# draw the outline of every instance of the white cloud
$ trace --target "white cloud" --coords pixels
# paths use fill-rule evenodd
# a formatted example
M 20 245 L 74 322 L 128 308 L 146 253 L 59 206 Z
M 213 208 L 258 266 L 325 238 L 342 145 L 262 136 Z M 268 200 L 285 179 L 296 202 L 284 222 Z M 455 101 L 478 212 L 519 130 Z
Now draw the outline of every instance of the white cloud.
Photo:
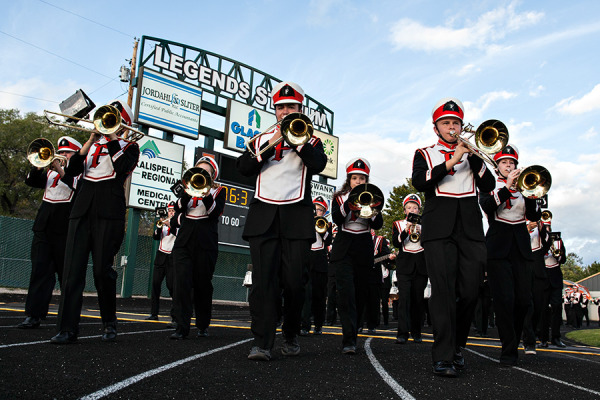
M 468 115 L 469 120 L 481 120 L 482 116 L 484 115 L 486 110 L 495 102 L 501 100 L 507 100 L 516 97 L 518 94 L 506 91 L 494 91 L 483 94 L 477 101 L 473 102 L 466 101 L 464 102 L 465 110 L 465 115 Z
M 583 134 L 578 137 L 578 139 L 583 140 L 590 140 L 596 137 L 598 134 L 594 127 L 592 127 L 589 129 Z
M 543 92 L 545 89 L 546 88 L 542 85 L 537 85 L 539 86 L 530 89 L 529 94 L 532 97 L 539 97 L 542 91 Z
M 463 27 L 456 28 L 452 25 L 428 27 L 416 21 L 406 18 L 402 18 L 391 27 L 390 39 L 396 50 L 406 48 L 414 50 L 433 51 L 437 50 L 458 49 L 474 47 L 485 48 L 504 37 L 509 33 L 537 23 L 543 18 L 545 13 L 529 11 L 519 13 L 515 12 L 516 1 L 507 6 L 497 8 L 482 15 L 474 22 L 466 20 Z
M 577 99 L 570 97 L 559 101 L 553 108 L 566 115 L 578 115 L 593 111 L 600 110 L 600 84 L 597 84 L 590 92 Z

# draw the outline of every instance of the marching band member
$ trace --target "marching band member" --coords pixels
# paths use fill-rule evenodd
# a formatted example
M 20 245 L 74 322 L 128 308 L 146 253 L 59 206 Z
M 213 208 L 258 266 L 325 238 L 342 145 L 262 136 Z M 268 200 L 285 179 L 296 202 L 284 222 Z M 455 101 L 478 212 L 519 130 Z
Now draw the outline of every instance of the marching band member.
M 566 260 L 566 250 L 562 238 L 547 246 L 543 247 L 548 249 L 544 257 L 547 276 L 550 282 L 550 286 L 546 288 L 545 298 L 547 298 L 550 305 L 549 313 L 547 309 L 542 315 L 542 323 L 540 335 L 540 347 L 548 347 L 549 329 L 551 329 L 551 342 L 555 347 L 564 348 L 567 346 L 561 340 L 560 326 L 562 321 L 562 301 L 563 275 L 560 267 Z M 553 254 L 552 248 L 556 249 L 556 254 Z M 550 224 L 547 228 L 550 229 Z
M 590 324 L 589 315 L 589 309 L 588 307 L 590 303 L 588 297 L 582 294 L 581 302 L 580 302 L 582 310 L 582 323 L 584 317 L 586 320 L 586 325 L 588 328 Z
M 395 269 L 389 267 L 388 263 L 383 262 L 378 264 L 380 266 L 382 277 L 382 283 L 380 291 L 380 297 L 381 311 L 383 322 L 383 329 L 388 331 L 389 327 L 389 304 L 390 292 L 392 285 L 392 277 Z M 391 250 L 389 248 L 389 241 L 384 238 L 388 253 L 384 253 L 386 254 L 391 254 Z M 395 254 L 393 257 L 394 258 L 393 263 L 398 258 Z M 375 258 L 379 257 L 376 253 Z M 383 255 L 383 252 L 379 252 Z
M 57 329 L 59 333 L 50 340 L 55 344 L 68 344 L 77 341 L 88 259 L 91 251 L 92 256 L 94 280 L 98 295 L 100 312 L 104 328 L 103 341 L 114 341 L 117 335 L 116 322 L 116 289 L 117 273 L 112 266 L 114 258 L 119 250 L 125 233 L 125 213 L 126 209 L 124 183 L 126 179 L 136 167 L 140 152 L 137 143 L 124 140 L 118 136 L 124 131 L 123 127 L 119 132 L 103 135 L 94 132 L 80 150 L 72 156 L 66 171 L 69 176 L 83 174 L 70 217 L 63 277 L 62 292 L 58 316 Z M 109 103 L 118 109 L 125 124 L 131 126 L 132 111 L 127 104 L 119 100 Z
M 309 281 L 306 285 L 305 301 L 303 306 L 300 336 L 306 336 L 310 331 L 312 314 L 314 321 L 314 334 L 319 336 L 322 332 L 322 327 L 325 321 L 327 289 L 328 259 L 328 248 L 332 241 L 332 230 L 331 223 L 328 223 L 324 232 L 315 232 L 316 239 L 311 246 L 309 273 Z M 322 196 L 318 196 L 313 201 L 316 217 L 324 217 L 328 209 L 327 203 Z
M 335 269 L 333 265 L 329 260 L 332 246 L 330 244 L 328 247 L 328 270 L 327 293 L 326 324 L 330 326 L 334 325 L 336 321 L 338 312 L 337 311 L 337 303 L 336 294 L 337 290 L 335 280 Z M 338 229 L 337 225 L 332 224 L 332 241 L 334 240 L 336 235 L 337 235 Z
M 380 229 L 383 225 L 383 219 L 380 213 L 370 219 L 358 218 L 347 200 L 351 190 L 360 184 L 367 183 L 370 171 L 370 164 L 364 158 L 354 158 L 347 163 L 346 168 L 347 177 L 341 189 L 335 193 L 332 205 L 332 219 L 339 229 L 332 246 L 330 260 L 335 269 L 337 292 L 337 304 L 341 322 L 343 335 L 342 342 L 344 354 L 355 354 L 356 350 L 359 316 L 365 306 L 367 299 L 369 276 L 373 268 L 374 256 L 374 246 L 371 234 L 371 229 Z
M 400 256 L 397 260 L 396 276 L 399 291 L 398 308 L 398 326 L 396 344 L 406 344 L 410 332 L 414 342 L 422 343 L 421 332 L 423 311 L 424 291 L 428 280 L 424 254 L 420 239 L 421 229 L 420 223 L 413 227 L 413 223 L 403 220 L 393 222 L 393 233 L 392 238 L 395 247 L 401 249 Z M 421 200 L 417 194 L 409 194 L 403 199 L 404 215 L 420 214 Z M 420 236 L 416 242 L 411 241 L 410 234 L 412 230 Z
M 522 170 L 517 168 L 519 154 L 515 146 L 509 144 L 493 157 L 497 164 L 498 179 L 495 190 L 480 195 L 480 205 L 488 217 L 489 227 L 486 235 L 487 255 L 487 270 L 492 296 L 494 300 L 494 309 L 502 348 L 500 358 L 500 365 L 508 366 L 517 365 L 518 349 L 526 315 L 532 301 L 532 291 L 533 273 L 531 269 L 532 251 L 526 220 L 537 221 L 541 216 L 541 211 L 536 200 L 527 198 L 513 188 Z
M 433 128 L 439 140 L 432 146 L 417 150 L 413 162 L 412 184 L 416 189 L 425 193 L 426 202 L 422 218 L 423 234 L 420 239 L 425 252 L 425 259 L 432 290 L 429 306 L 434 334 L 434 343 L 432 348 L 433 372 L 439 376 L 456 377 L 456 368 L 461 369 L 465 366 L 461 348 L 465 346 L 474 312 L 486 257 L 481 211 L 477 202 L 477 191 L 488 192 L 494 189 L 494 177 L 479 157 L 473 156 L 467 146 L 454 135 L 462 130 L 464 111 L 463 105 L 458 99 L 444 98 L 437 103 L 432 111 Z
M 315 240 L 314 216 L 310 183 L 312 176 L 319 173 L 325 168 L 327 160 L 320 139 L 313 135 L 307 143 L 295 147 L 283 141 L 258 156 L 253 156 L 248 149 L 237 159 L 237 169 L 245 176 L 257 176 L 255 195 L 250 205 L 243 236 L 249 242 L 253 269 L 253 284 L 250 290 L 249 300 L 252 319 L 251 328 L 255 339 L 248 358 L 252 360 L 270 360 L 276 332 L 278 310 L 281 305 L 281 288 L 283 288 L 284 306 L 284 317 L 283 328 L 284 343 L 281 349 L 283 355 L 290 356 L 298 355 L 300 351 L 297 335 L 300 329 L 301 312 L 304 300 L 304 285 L 307 279 L 311 243 Z M 274 87 L 272 95 L 277 121 L 294 112 L 301 112 L 304 94 L 300 86 L 291 82 L 282 82 Z M 282 134 L 279 125 L 271 131 L 262 134 L 253 143 L 255 152 L 280 138 Z
M 195 310 L 197 333 L 198 337 L 208 337 L 208 328 L 210 324 L 213 289 L 212 280 L 218 256 L 218 224 L 225 205 L 225 192 L 220 184 L 215 182 L 219 173 L 219 167 L 212 157 L 204 156 L 197 161 L 196 166 L 203 169 L 209 173 L 212 179 L 212 185 L 208 193 L 202 197 L 192 197 L 185 192 L 175 205 L 176 216 L 171 219 L 170 225 L 177 230 L 177 235 L 173 245 L 173 261 L 175 278 L 174 283 L 173 301 L 176 326 L 176 330 L 169 338 L 176 340 L 185 339 L 189 334 L 192 311 Z
M 66 175 L 60 160 L 55 159 L 48 169 L 33 167 L 27 176 L 25 182 L 28 186 L 44 189 L 44 196 L 33 225 L 33 239 L 31 249 L 31 257 L 32 269 L 25 306 L 26 319 L 16 327 L 23 329 L 38 328 L 41 320 L 46 318 L 52 294 L 56 282 L 55 273 L 58 277 L 59 284 L 62 284 L 65 250 L 69 218 L 75 193 L 78 177 Z M 81 150 L 81 144 L 71 137 L 63 136 L 58 141 L 57 155 L 66 157 L 68 163 L 73 154 Z
M 176 236 L 176 229 L 171 227 L 170 220 L 175 214 L 175 202 L 170 202 L 167 207 L 167 218 L 162 222 L 162 226 L 156 226 L 153 235 L 153 239 L 161 242 L 156 252 L 152 280 L 151 305 L 151 315 L 145 320 L 158 320 L 160 298 L 161 292 L 162 282 L 166 277 L 166 285 L 170 296 L 173 298 L 173 281 L 174 279 L 172 251 Z M 172 322 L 175 319 L 172 306 L 171 311 Z
M 380 306 L 381 300 L 381 294 L 385 277 L 389 277 L 390 264 L 395 262 L 396 256 L 389 248 L 388 240 L 382 236 L 376 235 L 374 230 L 371 230 L 374 246 L 374 259 L 384 256 L 388 256 L 388 258 L 373 265 L 368 286 L 367 299 L 365 306 L 365 313 L 359 313 L 359 316 L 363 314 L 366 318 L 368 334 L 376 334 L 376 328 L 379 324 Z M 388 325 L 389 321 L 389 311 L 386 297 L 384 312 L 388 314 L 387 319 L 384 314 L 384 325 Z M 357 326 L 362 327 L 362 318 Z M 388 298 L 390 288 L 388 286 Z

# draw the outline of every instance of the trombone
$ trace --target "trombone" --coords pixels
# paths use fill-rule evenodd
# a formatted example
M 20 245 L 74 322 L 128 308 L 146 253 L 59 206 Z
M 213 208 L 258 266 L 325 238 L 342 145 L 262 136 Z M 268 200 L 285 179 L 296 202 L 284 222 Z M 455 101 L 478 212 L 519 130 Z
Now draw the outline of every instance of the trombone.
M 552 220 L 552 212 L 549 210 L 543 210 L 541 216 L 541 222 L 546 223 L 550 223 Z
M 198 167 L 192 167 L 184 172 L 181 180 L 184 187 L 185 192 L 192 197 L 203 197 L 209 193 L 212 186 L 213 181 L 208 171 L 202 168 Z
M 509 137 L 508 129 L 505 124 L 498 120 L 491 119 L 484 121 L 474 132 L 472 124 L 467 124 L 460 133 L 450 132 L 452 136 L 456 137 L 460 141 L 475 155 L 495 168 L 499 167 L 493 158 L 493 155 L 503 150 L 508 143 Z M 462 132 L 468 133 L 471 135 L 465 138 L 461 136 Z M 467 140 L 474 136 L 475 145 Z
M 551 175 L 547 169 L 539 165 L 533 165 L 522 170 L 518 178 L 515 186 L 517 191 L 521 192 L 524 197 L 531 199 L 538 199 L 544 196 L 550 189 L 552 182 Z M 550 219 L 552 218 L 552 214 L 548 211 Z
M 384 205 L 384 196 L 381 190 L 376 186 L 369 183 L 364 183 L 356 186 L 350 193 L 347 200 L 350 204 L 352 209 L 357 212 L 357 217 L 367 219 L 376 216 L 382 209 Z
M 107 135 L 118 132 L 122 127 L 128 131 L 124 138 L 129 141 L 136 142 L 144 137 L 144 133 L 131 127 L 122 123 L 122 118 L 118 109 L 111 105 L 105 105 L 98 108 L 95 112 L 92 120 L 77 117 L 65 114 L 44 110 L 44 114 L 47 120 L 50 124 L 69 128 L 91 133 L 96 131 L 103 135 Z M 75 125 L 57 122 L 52 120 L 48 115 L 53 115 L 65 117 L 70 119 L 93 124 L 96 130 L 82 127 Z
M 298 146 L 304 144 L 309 141 L 313 133 L 313 125 L 309 118 L 305 114 L 298 112 L 290 113 L 281 120 L 269 127 L 266 131 L 255 136 L 249 140 L 246 146 L 247 150 L 251 153 L 252 157 L 256 158 L 271 148 L 276 146 L 283 140 L 293 146 Z M 258 138 L 266 133 L 268 133 L 277 126 L 280 126 L 281 134 L 282 136 L 272 143 L 260 149 L 256 152 L 252 149 L 252 145 Z
M 163 227 L 164 226 L 166 221 L 170 219 L 168 218 L 164 218 L 166 219 L 159 219 L 156 224 L 157 228 L 159 228 L 159 229 Z
M 315 226 L 316 232 L 322 235 L 326 233 L 329 227 L 329 225 L 328 220 L 323 217 L 315 216 L 314 218 L 315 222 Z
M 50 141 L 44 138 L 38 138 L 31 142 L 27 151 L 27 158 L 32 165 L 39 168 L 43 168 L 49 166 L 56 159 L 60 160 L 63 165 L 66 164 L 67 158 L 64 156 L 56 154 L 54 147 Z
M 559 248 L 558 250 L 554 245 L 555 242 L 561 240 L 561 232 L 551 232 L 550 235 L 550 240 L 552 243 L 550 247 L 550 251 L 552 255 L 556 258 L 560 257 L 561 252 Z

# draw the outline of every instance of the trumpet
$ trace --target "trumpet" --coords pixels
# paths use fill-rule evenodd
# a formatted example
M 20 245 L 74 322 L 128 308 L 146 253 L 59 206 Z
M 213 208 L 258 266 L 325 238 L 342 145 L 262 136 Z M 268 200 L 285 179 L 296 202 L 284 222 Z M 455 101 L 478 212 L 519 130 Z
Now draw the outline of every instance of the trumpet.
M 410 242 L 415 243 L 419 242 L 420 240 L 421 234 L 417 230 L 417 225 L 421 223 L 421 215 L 411 213 L 407 216 L 407 222 L 411 222 L 412 224 L 409 229 L 409 238 Z
M 322 235 L 326 233 L 329 227 L 329 224 L 327 220 L 323 217 L 315 216 L 314 221 L 315 219 L 315 226 L 316 232 Z
M 305 114 L 298 112 L 290 113 L 281 120 L 269 127 L 266 131 L 255 136 L 247 142 L 246 148 L 255 159 L 256 158 L 271 148 L 276 146 L 283 140 L 293 146 L 298 146 L 304 144 L 309 141 L 313 133 L 313 125 L 309 118 Z M 253 143 L 261 136 L 270 131 L 277 126 L 280 126 L 281 134 L 282 136 L 274 142 L 255 152 L 252 148 Z
M 556 258 L 560 257 L 561 252 L 559 248 L 558 250 L 554 245 L 555 242 L 561 240 L 561 232 L 551 232 L 550 235 L 550 239 L 552 243 L 550 247 L 550 251 L 552 255 Z
M 213 181 L 211 176 L 209 172 L 202 168 L 198 167 L 194 167 L 185 171 L 182 177 L 182 183 L 184 187 L 185 192 L 192 197 L 203 197 L 209 193 L 212 186 Z
M 544 210 L 541 215 L 541 221 L 544 223 L 550 223 L 552 220 L 552 212 L 549 210 Z
M 493 155 L 503 150 L 508 143 L 509 137 L 508 129 L 505 124 L 498 120 L 492 119 L 484 121 L 474 132 L 472 124 L 467 124 L 461 132 L 449 132 L 460 141 L 475 155 L 495 168 L 499 167 L 493 158 Z M 469 137 L 465 138 L 461 136 L 462 132 L 469 133 Z M 474 136 L 475 143 L 473 144 L 467 140 Z
M 355 210 L 359 218 L 367 219 L 376 216 L 382 209 L 384 205 L 384 196 L 381 190 L 376 186 L 369 183 L 364 183 L 356 186 L 350 193 L 347 201 L 351 204 L 351 208 Z
M 27 158 L 32 165 L 39 168 L 43 168 L 49 166 L 56 159 L 60 160 L 62 165 L 66 164 L 67 158 L 64 156 L 56 154 L 54 147 L 50 141 L 44 138 L 38 138 L 31 142 L 27 151 Z
M 521 192 L 522 195 L 530 199 L 537 199 L 543 197 L 550 189 L 552 182 L 551 175 L 547 169 L 538 165 L 533 165 L 522 170 L 518 178 L 515 186 L 517 191 Z M 550 220 L 552 216 L 550 212 Z
M 156 224 L 157 228 L 159 228 L 159 229 L 163 227 L 163 225 L 164 227 L 167 220 L 168 222 L 169 218 L 164 218 L 166 219 L 159 219 Z
M 108 135 L 117 132 L 122 129 L 128 130 L 124 138 L 129 141 L 135 142 L 144 137 L 144 133 L 131 127 L 122 123 L 122 118 L 118 109 L 111 105 L 105 105 L 98 108 L 95 112 L 92 120 L 77 117 L 65 114 L 44 110 L 44 114 L 47 120 L 50 124 L 69 128 L 91 133 L 96 131 L 104 135 Z M 90 123 L 94 125 L 95 129 L 89 129 L 75 125 L 57 122 L 52 120 L 48 115 L 55 115 L 82 122 Z

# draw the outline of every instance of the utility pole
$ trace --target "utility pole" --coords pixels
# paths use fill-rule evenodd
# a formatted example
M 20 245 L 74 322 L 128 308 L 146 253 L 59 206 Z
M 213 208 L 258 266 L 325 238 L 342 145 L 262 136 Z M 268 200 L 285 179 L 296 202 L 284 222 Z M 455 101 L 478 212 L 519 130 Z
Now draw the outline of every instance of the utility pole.
M 136 69 L 136 61 L 139 39 L 135 38 L 133 53 L 131 64 L 131 72 L 130 76 L 128 96 L 127 103 L 131 109 L 132 106 L 133 92 L 133 83 L 135 79 Z

